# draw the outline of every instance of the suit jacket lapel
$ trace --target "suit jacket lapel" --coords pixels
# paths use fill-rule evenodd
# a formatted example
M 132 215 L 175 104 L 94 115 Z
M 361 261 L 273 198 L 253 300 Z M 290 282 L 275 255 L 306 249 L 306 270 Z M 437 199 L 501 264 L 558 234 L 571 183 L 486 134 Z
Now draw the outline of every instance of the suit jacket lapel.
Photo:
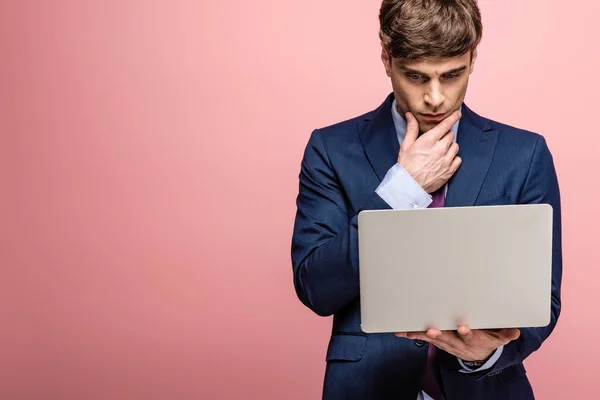
M 397 161 L 399 149 L 399 145 L 392 117 L 391 109 L 394 98 L 392 93 L 386 99 L 383 104 L 372 113 L 370 118 L 366 118 L 359 126 L 359 136 L 367 157 L 369 161 L 376 173 L 381 182 L 388 171 Z
M 460 206 L 470 206 L 474 205 L 490 166 L 498 138 L 498 132 L 494 131 L 488 121 L 482 118 L 469 109 L 465 104 L 462 108 L 462 116 L 457 137 L 457 141 L 459 145 L 459 155 L 462 159 L 462 164 L 449 182 L 445 206 L 449 207 Z

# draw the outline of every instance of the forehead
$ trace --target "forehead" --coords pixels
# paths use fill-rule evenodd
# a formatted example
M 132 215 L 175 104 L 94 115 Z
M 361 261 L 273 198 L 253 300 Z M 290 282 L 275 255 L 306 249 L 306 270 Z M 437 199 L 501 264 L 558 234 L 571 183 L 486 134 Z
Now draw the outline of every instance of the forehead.
M 412 70 L 434 75 L 440 75 L 452 70 L 460 68 L 469 65 L 471 58 L 470 52 L 459 56 L 448 58 L 424 58 L 413 60 L 398 58 L 394 58 L 393 61 L 394 65 L 401 69 Z

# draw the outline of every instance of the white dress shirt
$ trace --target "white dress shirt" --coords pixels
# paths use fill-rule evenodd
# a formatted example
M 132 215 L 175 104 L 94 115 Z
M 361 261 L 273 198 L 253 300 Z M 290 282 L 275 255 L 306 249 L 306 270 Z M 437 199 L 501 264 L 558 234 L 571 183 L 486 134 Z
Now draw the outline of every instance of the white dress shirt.
M 424 191 L 421 187 L 403 167 L 399 163 L 395 163 L 388 171 L 382 182 L 376 190 L 376 193 L 393 209 L 427 208 L 432 203 L 432 196 Z M 405 119 L 398 113 L 396 100 L 394 100 L 391 111 L 396 132 L 399 144 L 401 144 L 406 134 L 407 125 Z M 462 368 L 459 372 L 466 373 L 474 373 L 492 368 L 502 354 L 503 346 L 501 346 L 495 352 L 489 360 L 481 367 L 474 370 L 467 367 L 459 357 L 458 361 Z M 421 391 L 416 400 L 433 400 L 425 392 Z M 457 121 L 451 129 L 455 134 L 455 142 L 457 135 L 460 121 Z M 447 192 L 447 184 L 445 189 Z

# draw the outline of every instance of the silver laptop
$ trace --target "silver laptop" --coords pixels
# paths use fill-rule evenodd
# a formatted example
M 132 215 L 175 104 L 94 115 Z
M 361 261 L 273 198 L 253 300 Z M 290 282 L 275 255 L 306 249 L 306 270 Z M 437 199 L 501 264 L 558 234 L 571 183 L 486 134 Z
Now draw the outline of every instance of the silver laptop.
M 454 330 L 462 323 L 474 329 L 514 328 L 546 326 L 550 323 L 551 301 L 552 234 L 552 206 L 544 204 L 526 205 L 438 208 L 408 210 L 384 210 L 362 211 L 358 217 L 361 330 L 368 333 L 424 331 L 431 327 L 446 330 Z

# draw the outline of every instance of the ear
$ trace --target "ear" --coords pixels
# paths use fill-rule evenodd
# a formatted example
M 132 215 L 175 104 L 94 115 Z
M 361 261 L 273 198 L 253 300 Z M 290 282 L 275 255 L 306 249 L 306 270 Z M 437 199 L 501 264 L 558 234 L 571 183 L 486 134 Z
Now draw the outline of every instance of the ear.
M 471 57 L 471 61 L 469 70 L 469 74 L 471 74 L 473 72 L 476 59 L 477 59 L 477 48 L 475 48 L 472 52 Z
M 386 46 L 381 42 L 382 51 L 381 54 L 381 59 L 383 63 L 388 77 L 391 77 L 392 58 L 391 57 Z

